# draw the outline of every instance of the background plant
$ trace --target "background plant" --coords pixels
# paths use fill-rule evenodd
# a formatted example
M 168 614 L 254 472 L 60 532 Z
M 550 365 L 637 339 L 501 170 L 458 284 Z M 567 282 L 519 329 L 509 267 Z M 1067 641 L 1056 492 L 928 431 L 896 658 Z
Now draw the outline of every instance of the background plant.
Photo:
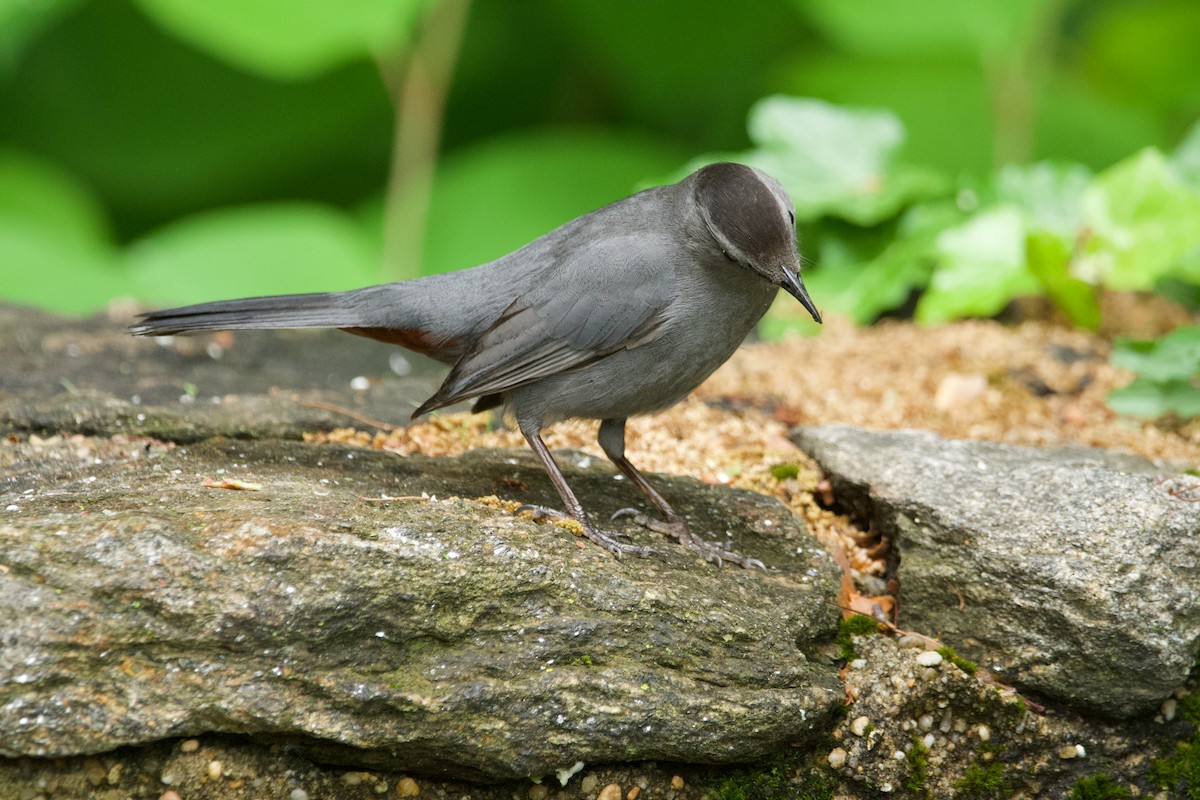
M 291 0 L 0 0 L 0 298 L 64 312 L 90 312 L 123 295 L 151 304 L 192 302 L 234 295 L 344 288 L 470 266 L 509 251 L 573 216 L 717 157 L 759 164 L 783 180 L 796 200 L 810 287 L 822 306 L 864 323 L 894 313 L 930 322 L 997 313 L 1014 297 L 1045 294 L 1080 327 L 1099 324 L 1098 290 L 1158 291 L 1194 304 L 1200 271 L 1200 6 L 1191 0 L 860 0 L 765 0 L 744 5 L 685 0 L 504 4 L 446 0 L 352 0 L 339 4 Z M 764 335 L 776 335 L 805 325 L 783 306 L 765 322 Z M 1196 381 L 1194 372 L 1170 377 L 1169 399 Z

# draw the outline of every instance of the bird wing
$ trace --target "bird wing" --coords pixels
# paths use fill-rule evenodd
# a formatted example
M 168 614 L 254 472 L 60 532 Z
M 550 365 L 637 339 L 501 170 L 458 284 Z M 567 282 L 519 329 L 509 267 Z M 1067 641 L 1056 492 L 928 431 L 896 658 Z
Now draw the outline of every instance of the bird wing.
M 502 393 L 537 379 L 590 364 L 620 350 L 654 339 L 666 319 L 674 288 L 666 277 L 671 273 L 653 256 L 664 252 L 645 236 L 624 236 L 601 240 L 576 251 L 547 268 L 543 279 L 531 291 L 517 298 L 472 344 L 454 366 L 437 393 L 415 411 L 414 416 L 468 398 Z

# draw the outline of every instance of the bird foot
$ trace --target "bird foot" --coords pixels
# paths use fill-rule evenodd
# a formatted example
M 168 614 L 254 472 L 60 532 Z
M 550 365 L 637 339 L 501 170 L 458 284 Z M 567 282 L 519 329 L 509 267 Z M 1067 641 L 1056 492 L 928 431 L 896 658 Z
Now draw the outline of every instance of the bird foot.
M 579 524 L 583 536 L 619 558 L 627 554 L 643 558 L 651 555 L 655 552 L 651 548 L 630 544 L 631 538 L 628 534 L 597 529 L 589 520 L 579 520 L 567 513 L 553 509 L 527 504 L 518 508 L 515 513 L 529 512 L 535 521 L 552 520 L 570 520 Z
M 760 560 L 744 556 L 732 550 L 732 541 L 716 544 L 705 541 L 693 533 L 682 519 L 664 521 L 650 517 L 635 508 L 624 508 L 614 513 L 610 519 L 612 521 L 626 517 L 641 527 L 676 538 L 683 546 L 696 552 L 706 560 L 720 567 L 726 562 L 732 563 L 744 568 L 758 567 L 766 571 L 765 564 Z

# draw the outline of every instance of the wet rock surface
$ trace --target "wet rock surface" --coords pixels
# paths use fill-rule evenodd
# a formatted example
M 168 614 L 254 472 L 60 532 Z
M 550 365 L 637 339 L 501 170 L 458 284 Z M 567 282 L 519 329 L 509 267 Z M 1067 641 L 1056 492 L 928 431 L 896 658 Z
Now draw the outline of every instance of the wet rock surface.
M 1188 497 L 1196 478 L 1159 468 L 1144 459 L 1082 448 L 1036 449 L 943 439 L 931 433 L 909 431 L 871 432 L 843 426 L 799 428 L 794 441 L 817 460 L 831 480 L 837 498 L 882 533 L 894 537 L 899 556 L 898 577 L 902 600 L 901 625 L 943 639 L 968 657 L 984 662 L 1000 680 L 1035 695 L 1111 717 L 1129 717 L 1149 713 L 1186 680 L 1200 650 L 1200 504 Z

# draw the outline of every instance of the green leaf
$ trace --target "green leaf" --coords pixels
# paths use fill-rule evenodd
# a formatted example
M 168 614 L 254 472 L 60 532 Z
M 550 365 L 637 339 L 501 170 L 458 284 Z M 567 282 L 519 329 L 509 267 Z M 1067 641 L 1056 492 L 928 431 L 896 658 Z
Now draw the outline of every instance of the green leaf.
M 242 69 L 281 79 L 307 78 L 346 62 L 365 57 L 381 50 L 390 50 L 405 39 L 429 3 L 424 0 L 341 0 L 337 2 L 313 0 L 138 0 L 139 7 L 162 27 L 199 48 Z
M 842 108 L 817 100 L 772 96 L 758 102 L 749 114 L 749 135 L 759 148 L 740 159 L 776 177 L 792 194 L 798 220 L 811 221 L 829 213 L 860 225 L 870 225 L 894 216 L 911 203 L 947 191 L 948 183 L 940 173 L 923 167 L 893 163 L 895 155 L 904 139 L 904 128 L 895 115 L 885 111 Z
M 0 148 L 0 214 L 14 220 L 19 219 L 31 225 L 44 226 L 63 236 L 84 242 L 103 243 L 109 241 L 108 224 L 101 207 L 82 184 L 60 167 L 29 154 L 12 148 Z
M 1012 204 L 1020 210 L 1030 230 L 1051 231 L 1069 243 L 1077 236 L 1082 223 L 1081 197 L 1092 178 L 1091 170 L 1081 164 L 1040 162 L 1030 165 L 1005 165 L 994 177 L 994 192 L 998 202 Z
M 912 294 L 928 285 L 936 263 L 934 246 L 942 231 L 961 222 L 963 216 L 951 202 L 922 204 L 905 213 L 895 237 L 875 257 L 864 260 L 845 247 L 822 247 L 820 268 L 805 278 L 811 293 L 820 297 L 824 308 L 849 315 L 857 324 L 869 324 L 883 313 L 898 308 L 908 301 Z
M 1154 419 L 1170 413 L 1186 419 L 1200 415 L 1200 388 L 1188 381 L 1178 380 L 1159 382 L 1144 378 L 1137 378 L 1127 386 L 1115 389 L 1108 394 L 1107 403 L 1116 412 L 1130 416 Z
M 1154 381 L 1188 380 L 1200 375 L 1200 326 L 1182 326 L 1166 336 L 1153 340 L 1116 339 L 1111 361 L 1115 366 L 1133 371 L 1143 378 Z
M 1085 221 L 1095 235 L 1084 262 L 1086 273 L 1080 276 L 1119 290 L 1151 290 L 1159 279 L 1170 274 L 1187 254 L 1200 246 L 1200 195 L 1181 182 L 1164 156 L 1156 149 L 1148 148 L 1099 174 L 1084 193 L 1082 200 Z
M 1038 282 L 1025 264 L 1025 232 L 1020 213 L 1009 205 L 984 211 L 961 225 L 944 231 L 937 236 L 934 249 L 938 260 L 929 288 L 918 303 L 915 317 L 921 323 L 938 323 L 966 316 L 991 316 L 999 312 L 1012 298 L 1038 293 Z
M 233 297 L 351 289 L 378 281 L 378 256 L 359 225 L 342 212 L 316 205 L 284 204 L 269 206 L 234 208 L 186 218 L 146 236 L 129 247 L 128 263 L 140 297 L 158 303 L 189 303 Z
M 1061 237 L 1047 231 L 1036 231 L 1029 234 L 1026 241 L 1026 261 L 1029 269 L 1040 283 L 1045 293 L 1068 317 L 1075 326 L 1096 331 L 1100 322 L 1100 311 L 1093 286 L 1069 275 L 1070 254 Z
M 115 251 L 103 243 L 75 236 L 65 236 L 48 226 L 31 224 L 22 216 L 0 212 L 0 297 L 6 302 L 21 303 L 60 313 L 82 314 L 99 310 L 112 298 L 129 294 L 129 284 L 119 265 Z

